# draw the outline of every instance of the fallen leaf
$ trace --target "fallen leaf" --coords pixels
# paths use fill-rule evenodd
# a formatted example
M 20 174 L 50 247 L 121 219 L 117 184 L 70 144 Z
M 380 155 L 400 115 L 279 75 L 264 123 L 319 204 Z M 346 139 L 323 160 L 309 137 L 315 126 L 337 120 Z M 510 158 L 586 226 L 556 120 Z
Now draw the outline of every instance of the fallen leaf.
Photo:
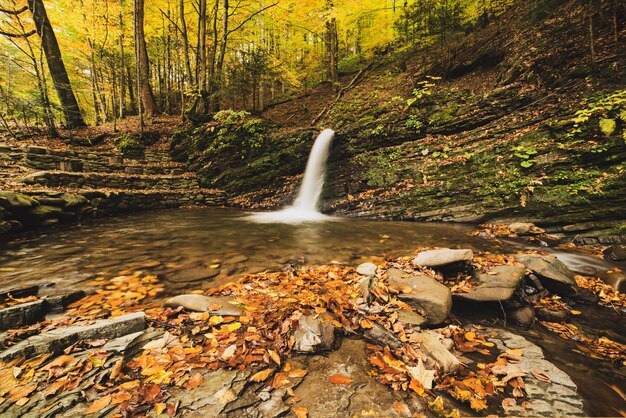
M 308 371 L 301 369 L 297 369 L 289 372 L 288 375 L 291 378 L 301 378 L 307 375 L 308 373 Z
M 185 388 L 189 390 L 195 389 L 196 388 L 201 385 L 204 379 L 201 373 L 199 372 L 198 372 L 192 376 L 185 384 Z
M 308 410 L 306 407 L 300 406 L 296 406 L 291 408 L 292 412 L 296 415 L 297 418 L 307 418 L 308 416 Z
M 233 344 L 226 348 L 221 357 L 223 360 L 227 360 L 231 358 L 235 353 L 237 346 L 234 344 Z
M 334 384 L 348 384 L 353 382 L 353 381 L 350 377 L 340 374 L 334 374 L 328 377 L 328 379 Z
M 549 375 L 548 376 L 545 372 L 538 370 L 533 370 L 535 371 L 531 371 L 534 377 L 543 382 L 552 383 L 552 380 Z
M 403 402 L 396 400 L 393 403 L 394 410 L 400 415 L 403 416 L 410 416 L 411 412 L 408 406 Z
M 84 414 L 90 414 L 99 412 L 108 406 L 111 402 L 111 394 L 104 396 L 103 397 L 96 400 L 84 411 Z
M 281 364 L 281 359 L 277 352 L 273 350 L 268 350 L 270 357 L 279 367 Z
M 150 383 L 143 386 L 140 391 L 142 397 L 144 402 L 150 402 L 154 400 L 160 393 L 161 390 L 159 385 Z
M 167 405 L 164 403 L 156 403 L 154 406 L 155 413 L 158 415 L 159 415 L 166 409 Z
M 424 388 L 429 390 L 432 389 L 433 381 L 435 377 L 435 370 L 429 370 L 425 368 L 421 358 L 421 356 L 418 361 L 418 365 L 414 367 L 407 367 L 410 376 L 414 379 L 420 382 L 420 383 Z
M 273 371 L 274 369 L 269 368 L 258 372 L 252 376 L 250 380 L 254 382 L 261 382 L 267 379 Z

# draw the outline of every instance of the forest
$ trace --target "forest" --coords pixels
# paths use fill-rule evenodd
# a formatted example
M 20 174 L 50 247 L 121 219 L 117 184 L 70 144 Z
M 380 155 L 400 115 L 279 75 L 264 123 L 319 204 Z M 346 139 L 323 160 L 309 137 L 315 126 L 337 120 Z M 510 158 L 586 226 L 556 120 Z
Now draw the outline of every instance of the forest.
M 626 416 L 626 0 L 0 0 L 0 417 L 317 417 Z

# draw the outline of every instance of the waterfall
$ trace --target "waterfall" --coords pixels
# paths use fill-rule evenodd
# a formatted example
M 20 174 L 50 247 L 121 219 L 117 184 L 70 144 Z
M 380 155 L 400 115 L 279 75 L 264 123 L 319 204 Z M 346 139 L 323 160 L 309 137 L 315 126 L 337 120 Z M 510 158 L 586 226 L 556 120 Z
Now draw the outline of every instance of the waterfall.
M 325 174 L 326 163 L 329 153 L 331 144 L 335 134 L 333 130 L 329 129 L 324 129 L 317 137 L 310 152 L 301 186 L 293 205 L 279 211 L 254 214 L 249 219 L 258 222 L 282 222 L 293 223 L 309 221 L 317 221 L 329 218 L 318 211 L 318 206 L 319 199 L 323 189 Z

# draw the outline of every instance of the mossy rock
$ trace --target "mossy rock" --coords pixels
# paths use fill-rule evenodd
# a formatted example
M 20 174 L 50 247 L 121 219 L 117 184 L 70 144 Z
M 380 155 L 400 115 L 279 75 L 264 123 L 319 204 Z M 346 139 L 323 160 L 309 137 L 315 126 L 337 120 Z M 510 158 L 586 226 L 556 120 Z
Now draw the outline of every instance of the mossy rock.
M 43 219 L 54 218 L 58 217 L 63 213 L 63 209 L 58 207 L 45 205 L 40 205 L 29 210 L 29 215 L 36 218 Z
M 65 207 L 71 208 L 72 207 L 83 206 L 88 204 L 89 202 L 86 198 L 80 195 L 66 193 L 61 196 L 61 197 L 66 203 L 65 202 Z
M 37 201 L 23 194 L 6 191 L 0 191 L 0 205 L 7 209 L 16 208 L 28 208 L 33 207 L 38 205 Z

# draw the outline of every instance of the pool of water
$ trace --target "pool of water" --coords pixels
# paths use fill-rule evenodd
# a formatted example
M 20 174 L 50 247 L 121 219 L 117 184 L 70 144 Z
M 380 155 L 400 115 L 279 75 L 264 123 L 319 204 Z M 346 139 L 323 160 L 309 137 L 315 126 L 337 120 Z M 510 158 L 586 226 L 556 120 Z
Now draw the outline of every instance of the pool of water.
M 168 291 L 173 292 L 187 285 L 179 280 L 169 286 L 168 281 L 186 270 L 195 270 L 218 265 L 219 274 L 209 282 L 193 283 L 194 287 L 212 285 L 233 279 L 246 272 L 256 272 L 266 269 L 280 269 L 288 265 L 338 262 L 358 265 L 364 258 L 410 255 L 419 247 L 432 246 L 468 247 L 477 250 L 498 250 L 498 244 L 468 235 L 472 228 L 466 225 L 450 224 L 430 224 L 403 222 L 380 222 L 368 220 L 334 218 L 330 221 L 295 224 L 254 223 L 245 212 L 228 209 L 199 208 L 136 213 L 88 222 L 83 225 L 42 232 L 0 246 L 0 276 L 3 287 L 26 282 L 37 283 L 53 282 L 69 286 L 74 286 L 100 273 L 114 273 L 121 270 L 138 269 L 158 274 L 164 279 Z
M 27 284 L 40 284 L 44 289 L 85 288 L 85 283 L 100 275 L 114 275 L 124 270 L 141 270 L 159 275 L 165 285 L 165 295 L 179 293 L 185 290 L 214 286 L 237 279 L 241 274 L 280 269 L 290 265 L 337 262 L 355 265 L 366 260 L 378 261 L 385 257 L 411 255 L 420 247 L 461 247 L 475 250 L 507 253 L 523 249 L 527 245 L 514 241 L 492 241 L 468 235 L 474 228 L 470 225 L 381 221 L 358 219 L 335 219 L 325 222 L 294 224 L 257 223 L 252 221 L 247 213 L 231 209 L 197 208 L 136 213 L 101 219 L 48 231 L 37 231 L 0 245 L 0 283 L 3 288 Z M 513 332 L 521 333 L 543 348 L 548 358 L 572 376 L 585 400 L 586 411 L 591 415 L 616 415 L 619 409 L 626 410 L 624 402 L 608 385 L 625 386 L 624 368 L 616 368 L 602 361 L 590 359 L 577 351 L 574 345 L 537 326 L 528 331 L 511 328 Z M 626 341 L 623 314 L 599 307 L 579 307 L 585 313 L 574 322 L 590 335 L 606 335 L 622 343 Z M 582 270 L 589 265 L 599 269 L 611 267 L 608 263 L 581 253 L 551 250 L 573 269 Z M 498 325 L 497 313 L 473 309 L 469 311 L 461 308 L 456 314 L 464 321 L 487 321 L 489 325 Z M 182 273 L 208 269 L 215 272 L 210 280 L 190 281 L 181 279 Z

